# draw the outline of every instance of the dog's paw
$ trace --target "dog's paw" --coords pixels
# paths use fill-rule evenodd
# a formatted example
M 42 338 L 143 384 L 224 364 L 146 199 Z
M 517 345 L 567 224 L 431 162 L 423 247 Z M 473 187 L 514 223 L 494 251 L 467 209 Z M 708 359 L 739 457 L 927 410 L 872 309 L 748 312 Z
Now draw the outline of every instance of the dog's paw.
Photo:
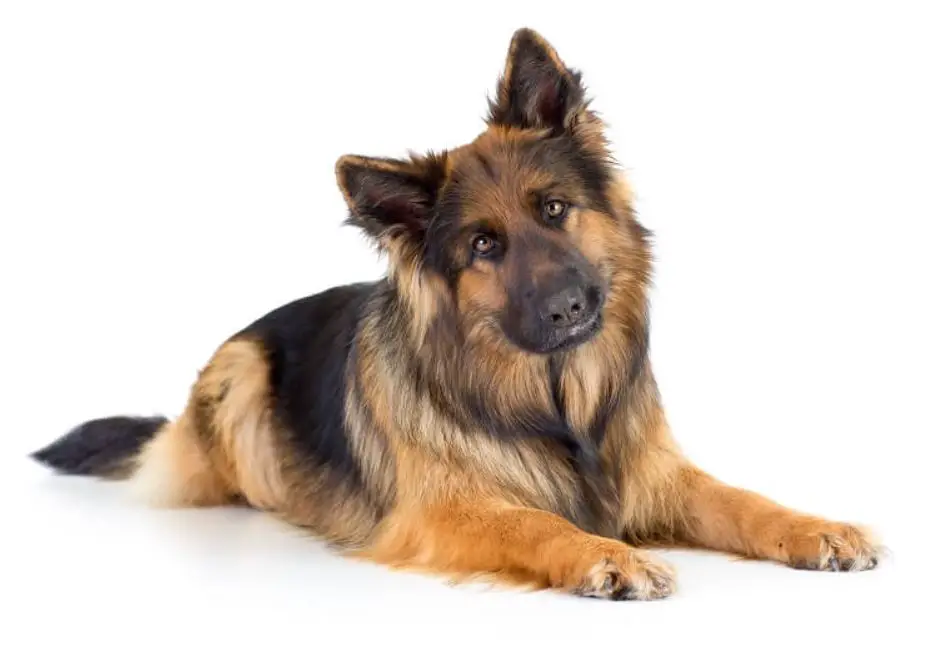
M 615 600 L 649 600 L 663 598 L 670 595 L 675 590 L 675 572 L 669 565 L 660 559 L 640 551 L 631 551 L 619 559 L 605 558 L 586 571 L 576 593 L 583 596 Z
M 829 521 L 818 521 L 790 535 L 780 545 L 787 549 L 787 563 L 794 568 L 801 569 L 829 571 L 860 571 L 872 569 L 876 567 L 882 555 L 882 548 L 876 541 L 871 533 L 865 529 L 854 525 Z

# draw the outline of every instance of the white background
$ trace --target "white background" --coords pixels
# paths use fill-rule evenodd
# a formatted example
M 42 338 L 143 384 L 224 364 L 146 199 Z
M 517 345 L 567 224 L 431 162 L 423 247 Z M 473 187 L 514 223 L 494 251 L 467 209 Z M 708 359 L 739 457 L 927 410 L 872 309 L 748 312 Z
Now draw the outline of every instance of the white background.
M 330 3 L 186 2 L 6 2 L 0 5 L 0 124 L 1 452 L 0 660 L 29 662 L 67 653 L 104 660 L 328 660 L 400 654 L 418 660 L 476 658 L 608 660 L 714 655 L 729 660 L 907 659 L 930 604 L 931 339 L 934 23 L 925 2 L 689 3 L 456 3 L 452 8 Z M 657 260 L 651 352 L 670 418 L 685 452 L 714 474 L 802 509 L 874 526 L 893 552 L 877 571 L 853 575 L 811 573 L 697 553 L 662 553 L 680 569 L 680 592 L 662 603 L 622 604 L 465 588 L 341 560 L 301 534 L 246 510 L 158 512 L 133 504 L 119 486 L 53 477 L 24 456 L 87 418 L 122 413 L 179 413 L 196 372 L 222 339 L 278 304 L 338 283 L 379 277 L 384 267 L 354 230 L 339 226 L 345 212 L 332 172 L 342 152 L 385 155 L 458 145 L 475 137 L 512 31 L 524 24 L 542 31 L 569 64 L 581 68 L 637 193 L 640 218 L 655 234 Z

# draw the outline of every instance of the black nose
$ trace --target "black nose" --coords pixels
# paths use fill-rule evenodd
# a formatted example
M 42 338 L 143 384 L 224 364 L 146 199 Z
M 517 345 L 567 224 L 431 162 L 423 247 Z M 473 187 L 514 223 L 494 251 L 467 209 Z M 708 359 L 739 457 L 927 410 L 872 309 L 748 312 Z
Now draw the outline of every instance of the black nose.
M 570 326 L 586 318 L 588 314 L 588 307 L 587 298 L 583 289 L 579 286 L 571 286 L 552 296 L 545 302 L 545 309 L 546 319 L 554 326 L 560 328 Z

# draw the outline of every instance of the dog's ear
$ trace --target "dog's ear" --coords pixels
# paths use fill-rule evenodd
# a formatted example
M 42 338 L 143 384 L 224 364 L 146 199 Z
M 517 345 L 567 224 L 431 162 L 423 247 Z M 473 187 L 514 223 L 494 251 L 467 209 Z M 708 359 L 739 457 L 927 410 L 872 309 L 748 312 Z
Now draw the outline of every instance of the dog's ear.
M 544 129 L 560 131 L 570 129 L 586 108 L 585 93 L 579 72 L 568 68 L 560 59 L 552 46 L 536 32 L 525 27 L 515 32 L 512 38 L 504 72 L 498 82 L 496 98 L 490 102 L 488 123 L 534 129 Z
M 336 165 L 337 180 L 350 212 L 347 223 L 360 228 L 370 237 L 379 241 L 402 235 L 421 242 L 432 216 L 437 197 L 444 180 L 446 155 L 430 155 L 423 157 L 413 156 L 407 160 L 346 155 L 340 158 Z

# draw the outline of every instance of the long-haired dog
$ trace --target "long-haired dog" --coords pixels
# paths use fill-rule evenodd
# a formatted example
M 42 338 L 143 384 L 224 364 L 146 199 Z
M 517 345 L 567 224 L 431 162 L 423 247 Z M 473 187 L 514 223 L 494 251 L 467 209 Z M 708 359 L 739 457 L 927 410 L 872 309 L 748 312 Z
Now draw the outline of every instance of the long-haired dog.
M 33 456 L 61 472 L 127 479 L 146 497 L 163 506 L 211 506 L 243 501 L 306 529 L 350 555 L 461 579 L 472 577 L 611 599 L 655 599 L 672 593 L 675 574 L 662 559 L 634 546 L 644 544 L 695 546 L 816 570 L 858 571 L 875 567 L 880 550 L 863 528 L 790 510 L 760 495 L 725 485 L 688 462 L 669 431 L 649 359 L 647 291 L 651 269 L 649 234 L 635 219 L 629 192 L 612 159 L 601 121 L 591 109 L 579 72 L 565 65 L 547 41 L 526 28 L 514 34 L 483 133 L 466 146 L 402 159 L 342 156 L 335 168 L 349 211 L 348 222 L 364 231 L 389 258 L 390 270 L 379 282 L 337 287 L 282 306 L 224 341 L 201 372 L 178 419 L 118 417 L 85 422 Z

